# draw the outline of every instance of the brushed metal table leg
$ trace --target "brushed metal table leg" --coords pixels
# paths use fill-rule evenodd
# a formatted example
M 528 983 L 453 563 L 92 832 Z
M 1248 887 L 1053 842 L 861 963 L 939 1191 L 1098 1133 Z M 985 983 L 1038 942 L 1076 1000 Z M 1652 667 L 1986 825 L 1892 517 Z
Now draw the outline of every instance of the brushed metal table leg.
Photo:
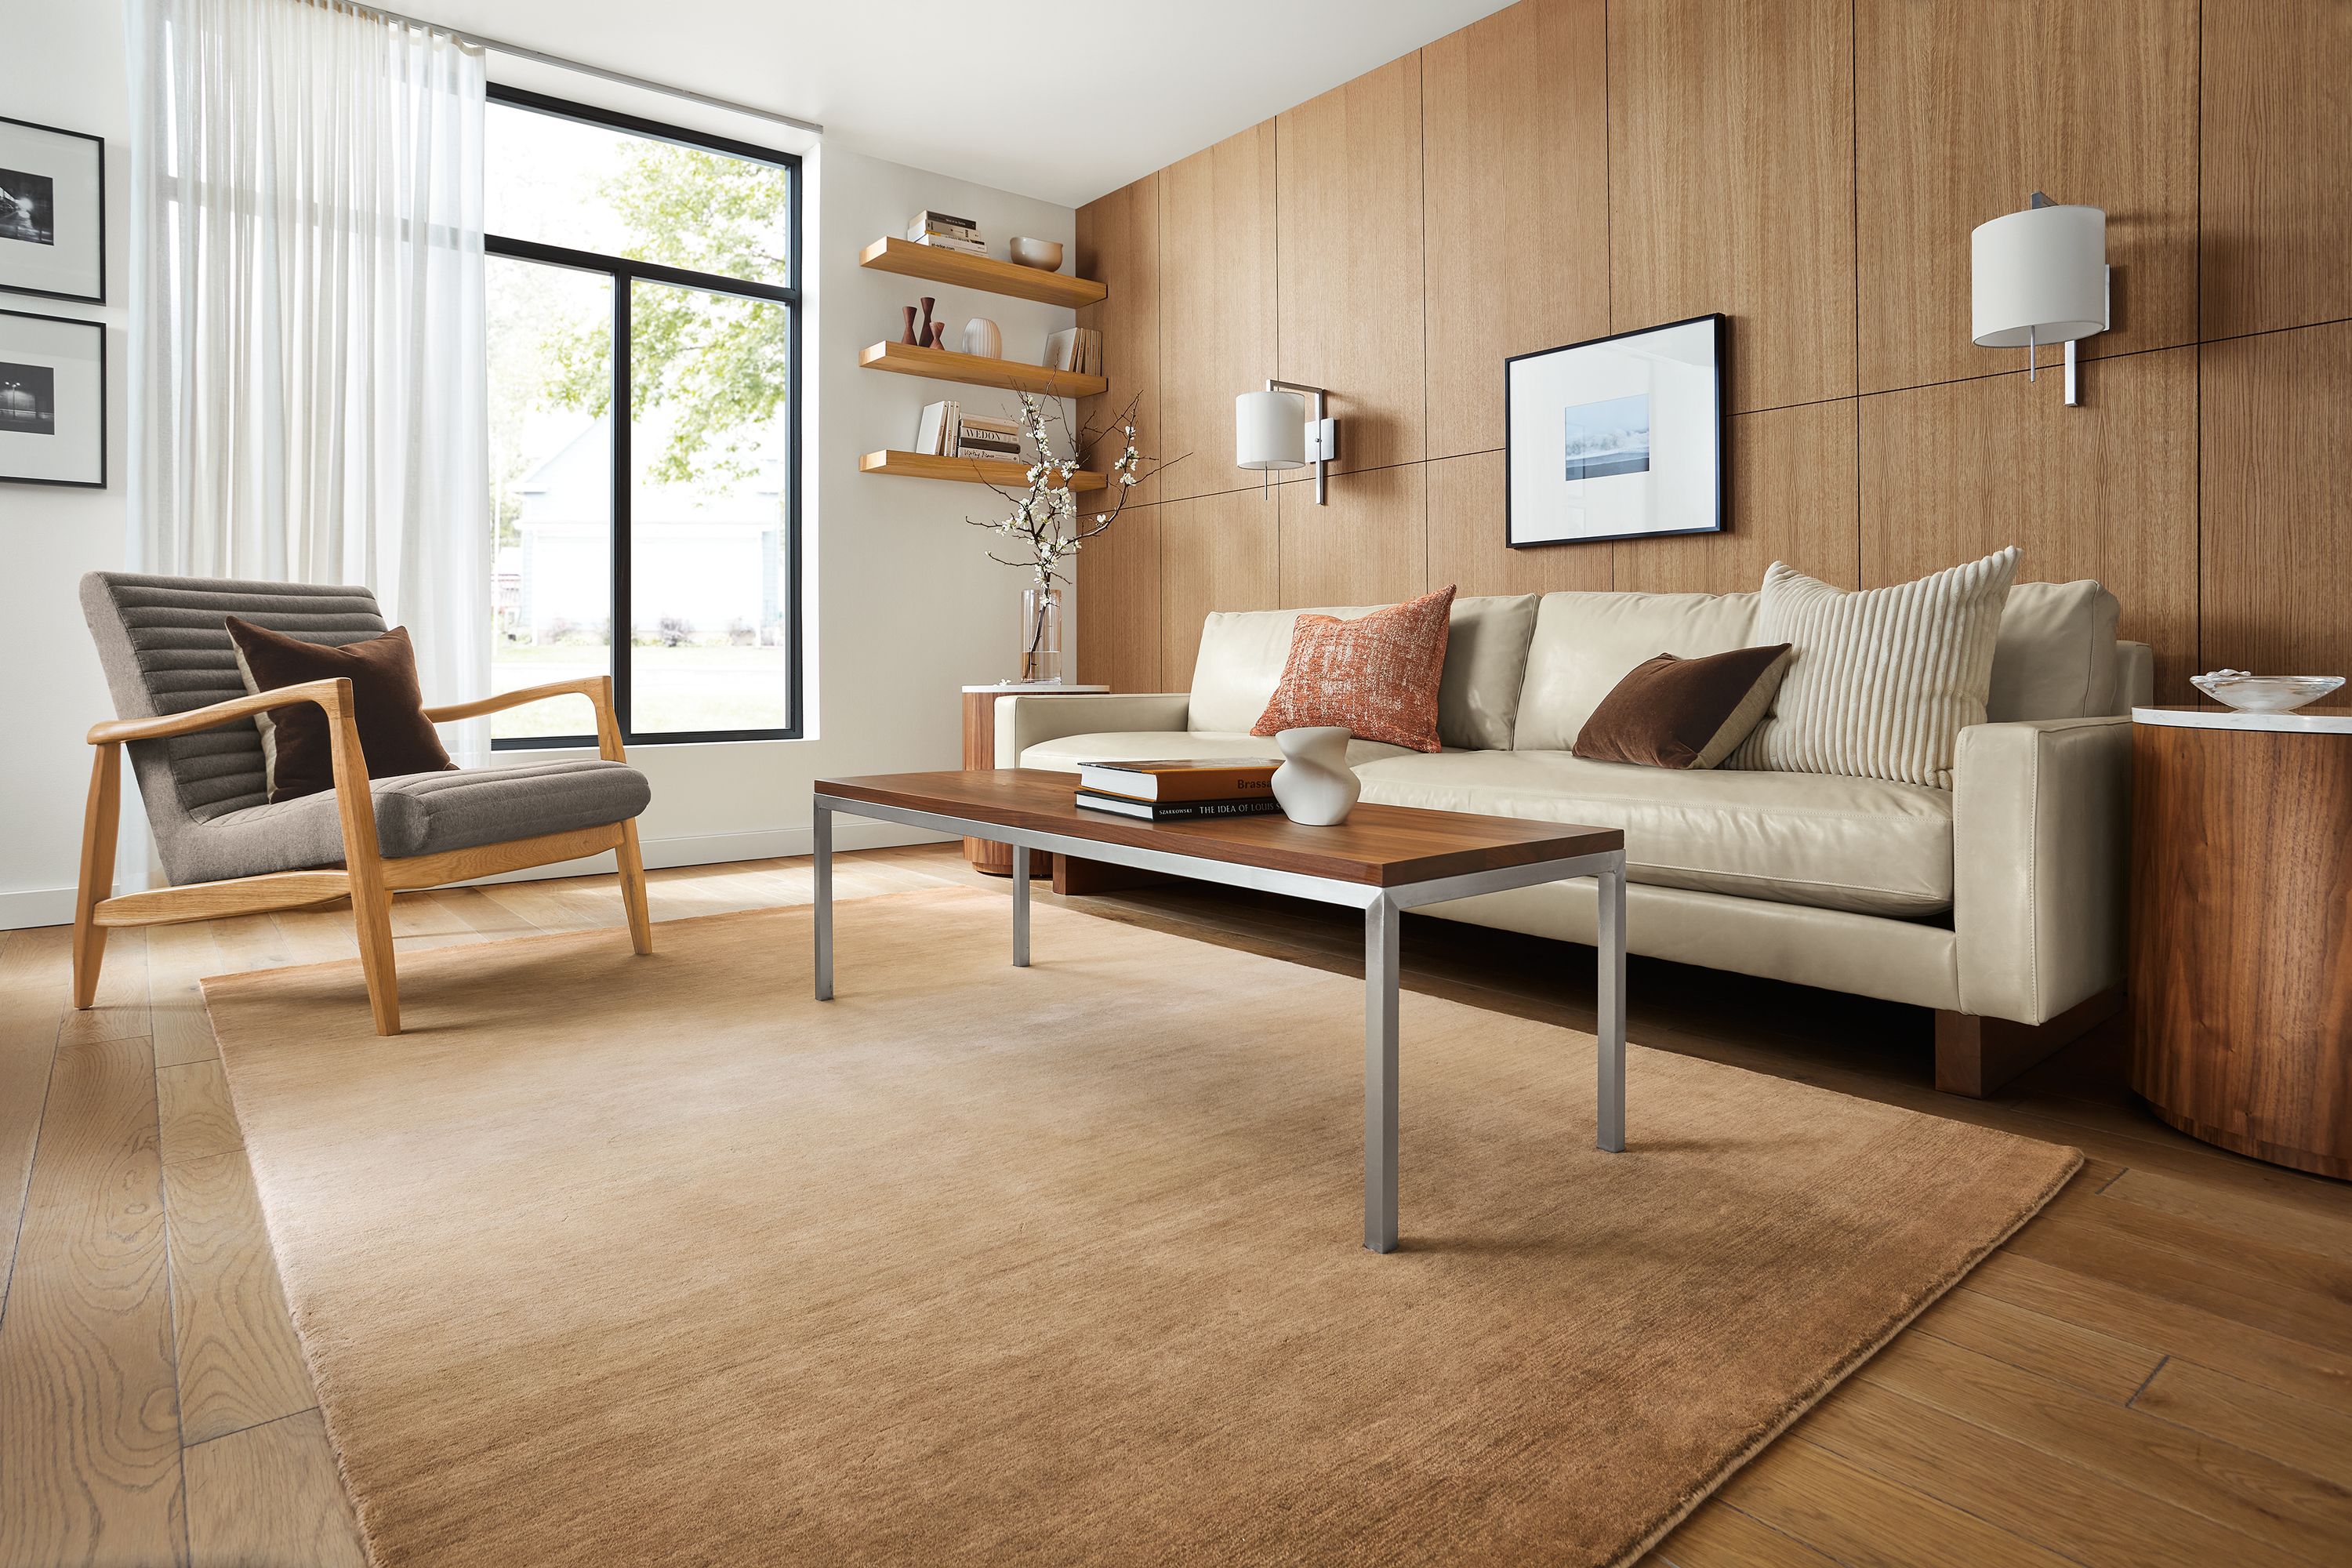
M 1599 875 L 1597 1054 L 1598 1059 L 1597 1101 L 1598 1110 L 1597 1148 L 1615 1153 L 1624 1149 L 1624 1083 L 1626 1055 L 1626 946 L 1625 925 L 1626 879 L 1622 853 L 1613 868 Z
M 1016 845 L 1012 847 L 1013 940 L 1013 964 L 1017 967 L 1027 967 L 1030 963 L 1030 850 L 1026 846 Z
M 832 810 L 820 805 L 814 809 L 813 820 L 814 912 L 814 982 L 815 1000 L 823 1001 L 834 999 Z
M 1399 1243 L 1397 1180 L 1399 1100 L 1398 1089 L 1400 935 L 1403 910 L 1385 895 L 1367 907 L 1365 918 L 1365 1247 L 1377 1253 L 1391 1253 Z

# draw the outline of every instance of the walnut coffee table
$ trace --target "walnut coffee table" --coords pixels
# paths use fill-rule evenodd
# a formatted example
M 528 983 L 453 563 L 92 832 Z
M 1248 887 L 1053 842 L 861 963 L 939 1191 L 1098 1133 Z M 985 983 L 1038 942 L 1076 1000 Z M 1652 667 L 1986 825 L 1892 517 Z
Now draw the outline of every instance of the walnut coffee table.
M 1009 844 L 1013 857 L 1012 963 L 1025 967 L 1030 960 L 1028 854 L 1039 850 L 1358 908 L 1364 911 L 1366 948 L 1365 1246 L 1384 1254 L 1397 1246 L 1399 943 L 1402 912 L 1409 908 L 1576 877 L 1593 877 L 1599 884 L 1598 1147 L 1612 1152 L 1623 1150 L 1625 877 L 1622 834 L 1619 830 L 1365 804 L 1337 827 L 1302 827 L 1277 815 L 1156 823 L 1083 810 L 1074 804 L 1075 775 L 1041 770 L 1006 769 L 881 775 L 817 781 L 814 794 L 814 994 L 820 1002 L 833 998 L 832 817 L 837 812 Z

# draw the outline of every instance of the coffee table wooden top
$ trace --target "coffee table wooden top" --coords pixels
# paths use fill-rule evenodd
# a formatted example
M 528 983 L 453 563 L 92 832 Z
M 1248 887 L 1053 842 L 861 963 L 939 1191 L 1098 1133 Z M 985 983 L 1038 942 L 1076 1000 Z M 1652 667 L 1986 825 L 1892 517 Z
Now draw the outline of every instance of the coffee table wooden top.
M 817 794 L 983 823 L 1380 887 L 1392 887 L 1452 876 L 1622 849 L 1623 835 L 1616 829 L 1360 803 L 1345 823 L 1330 827 L 1302 826 L 1277 814 L 1156 823 L 1080 808 L 1074 802 L 1076 774 L 1043 770 L 1001 769 L 887 774 L 816 781 Z

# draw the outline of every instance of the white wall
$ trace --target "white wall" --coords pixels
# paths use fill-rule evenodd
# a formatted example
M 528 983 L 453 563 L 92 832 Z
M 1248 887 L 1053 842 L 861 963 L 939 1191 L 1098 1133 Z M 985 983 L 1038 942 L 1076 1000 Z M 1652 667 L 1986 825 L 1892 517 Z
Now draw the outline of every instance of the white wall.
M 661 866 L 806 851 L 811 784 L 820 776 L 959 766 L 961 685 L 1012 674 L 1022 574 L 987 561 L 984 536 L 962 523 L 996 502 L 985 488 L 860 474 L 859 453 L 909 443 L 920 405 L 941 396 L 1010 409 L 1013 396 L 859 369 L 858 349 L 900 331 L 902 305 L 933 292 L 954 333 L 974 314 L 1001 324 L 1007 357 L 1035 357 L 1046 331 L 1073 323 L 1071 312 L 862 270 L 856 253 L 926 205 L 977 217 L 997 251 L 1013 234 L 1074 241 L 1072 210 L 876 160 L 831 143 L 809 153 L 804 237 L 810 329 L 804 363 L 803 538 L 810 738 L 800 742 L 637 748 L 631 757 L 651 778 L 655 800 L 642 823 L 647 862 Z M 79 574 L 124 561 L 122 309 L 127 247 L 127 107 L 121 6 L 100 0 L 0 0 L 0 28 L 12 58 L 7 114 L 109 136 L 110 307 L 79 312 L 114 324 L 114 475 L 104 493 L 0 487 L 0 649 L 8 668 L 33 673 L 6 692 L 8 742 L 0 763 L 0 927 L 68 920 L 88 760 L 83 731 L 111 711 L 74 595 Z M 790 132 L 769 123 L 492 57 L 493 79 L 794 152 Z M 890 829 L 860 836 L 843 823 L 844 847 L 922 837 Z M 565 39 L 515 37 L 510 42 L 562 53 Z

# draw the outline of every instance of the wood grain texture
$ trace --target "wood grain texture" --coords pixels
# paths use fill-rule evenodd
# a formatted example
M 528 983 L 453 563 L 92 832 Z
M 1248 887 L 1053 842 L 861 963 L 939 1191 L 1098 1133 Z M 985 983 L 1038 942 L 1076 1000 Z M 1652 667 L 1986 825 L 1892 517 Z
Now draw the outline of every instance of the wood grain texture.
M 300 1411 L 317 1404 L 310 1377 L 289 1321 L 250 1170 L 242 1147 L 223 1153 L 165 1163 L 163 1174 L 170 1214 L 170 1251 L 182 1441 L 196 1444 Z
M 2061 1568 L 2065 1560 L 1941 1501 L 1895 1483 L 1795 1434 L 1784 1437 L 1734 1476 L 1722 1493 L 1725 1501 L 1772 1527 L 1818 1546 L 1841 1563 L 1871 1562 L 1905 1564 L 1908 1568 Z
M 156 1075 L 162 1159 L 167 1166 L 242 1150 L 243 1142 L 222 1065 L 216 1057 L 176 1066 L 159 1066 Z
M 918 453 L 885 448 L 860 455 L 860 472 L 943 481 L 984 484 L 1014 490 L 1026 489 L 1028 463 L 1008 459 Z M 1106 479 L 1102 472 L 1082 469 L 1070 476 L 1069 488 L 1081 494 L 1105 489 Z
M 233 1564 L 239 1568 L 365 1568 L 365 1554 L 320 1412 L 312 1409 L 191 1447 L 186 1451 L 187 1526 L 192 1559 L 197 1568 Z
M 1727 406 L 1735 413 L 1852 395 L 1856 391 L 1853 105 L 1853 21 L 1850 0 L 1623 0 L 1609 6 L 1610 244 L 1613 331 L 1624 331 L 1720 310 L 1730 316 Z
M 70 981 L 69 928 L 53 927 L 0 933 L 0 1322 L 5 1322 L 10 1268 L 16 1247 L 60 1026 L 58 1003 Z
M 2338 0 L 2203 0 L 2200 197 L 2201 332 L 2208 340 L 2352 317 L 2352 189 L 2344 174 L 2352 163 L 2352 113 L 2347 113 L 2343 84 L 2352 78 L 2352 10 Z
M 1132 408 L 1139 448 L 1146 457 L 1141 482 L 1126 489 L 1127 508 L 1108 531 L 1086 543 L 1075 563 L 1079 586 L 1073 601 L 1075 654 L 1080 679 L 1122 690 L 1159 690 L 1161 592 L 1159 519 L 1152 506 L 1162 493 L 1153 464 L 1185 457 L 1169 447 L 1161 413 L 1160 349 L 1160 176 L 1156 173 L 1087 205 L 1077 214 L 1076 252 L 1080 270 L 1111 285 L 1108 300 L 1078 311 L 1078 324 L 1097 329 L 1121 347 L 1116 360 L 1105 353 L 1110 388 L 1077 405 L 1081 427 L 1099 433 L 1083 459 L 1107 474 L 1125 446 L 1120 419 Z M 1101 510 L 1118 498 L 1108 494 L 1087 503 Z
M 1079 398 L 1103 392 L 1108 384 L 1103 377 L 1052 369 L 1044 366 L 886 341 L 871 344 L 860 352 L 858 363 L 865 368 L 964 384 L 1036 393 L 1046 396 Z
M 1190 689 L 1203 620 L 1209 612 L 1282 608 L 1281 503 L 1274 489 L 1255 487 L 1167 504 L 1159 509 L 1164 602 L 1160 614 L 1162 645 L 1158 690 Z
M 1604 335 L 1611 331 L 1608 226 L 1591 220 L 1609 209 L 1606 0 L 1524 0 L 1428 46 L 1422 52 L 1428 454 L 1432 458 L 1495 449 L 1503 446 L 1503 358 Z
M 2352 1415 L 2239 1380 L 2177 1357 L 2166 1362 L 2134 1399 L 2133 1407 L 2218 1436 L 2341 1489 L 2352 1491 Z
M 996 767 L 994 708 L 1001 694 L 992 691 L 961 692 L 963 719 L 961 741 L 961 763 L 966 770 L 988 771 Z M 1011 847 L 997 841 L 969 837 L 961 840 L 966 859 L 974 868 L 993 876 L 1010 877 L 1013 862 Z M 1032 879 L 1054 875 L 1054 857 L 1049 854 L 1032 854 Z
M 1341 422 L 1337 473 L 1418 461 L 1425 455 L 1421 62 L 1416 54 L 1393 61 L 1276 117 L 1278 370 L 1260 373 L 1330 389 L 1329 412 Z M 1263 384 L 1252 379 L 1232 384 L 1226 397 Z M 1233 430 L 1229 400 L 1224 429 Z
M 1970 232 L 1979 224 L 2025 206 L 2032 192 L 2105 210 L 2115 325 L 2080 344 L 2088 357 L 2193 342 L 2197 336 L 2198 194 L 2198 0 L 1860 0 L 1854 8 L 1861 386 L 1870 392 L 2004 372 L 2023 357 L 1970 343 Z
M 1276 374 L 1276 129 L 1270 120 L 1172 164 L 1160 174 L 1160 339 L 1162 452 L 1185 458 L 1160 479 L 1162 500 L 1257 487 L 1258 475 L 1234 465 L 1234 397 Z M 1106 344 L 1106 361 L 1128 346 Z
M 1066 308 L 1082 309 L 1105 298 L 1108 279 L 1088 272 L 1082 237 L 1076 275 L 1026 267 L 1009 260 L 887 237 L 866 245 L 860 252 L 860 267 Z
M 1391 604 L 1426 591 L 1426 464 L 1412 463 L 1333 477 L 1327 504 L 1317 505 L 1311 483 L 1274 486 L 1280 523 L 1279 602 L 1286 606 Z
M 1724 533 L 1614 542 L 1614 586 L 1628 592 L 1755 592 L 1772 561 L 1780 559 L 1839 586 L 1857 586 L 1859 546 L 1857 407 L 1852 399 L 1736 416 L 1726 421 L 1727 531 Z
M 1916 1322 L 1921 1331 L 2118 1403 L 2127 1403 L 2165 1360 L 2157 1350 L 2009 1303 L 1962 1287 L 1947 1295 Z
M 58 1053 L 50 1082 L 0 1338 L 0 1562 L 175 1563 L 184 1556 L 169 1277 L 152 1053 L 146 1039 L 100 1042 Z
M 2352 1177 L 2352 921 L 2345 918 L 2352 878 L 2352 736 L 2202 730 L 2136 724 L 2130 984 L 2134 1001 L 2133 1087 L 2177 1128 L 2239 1152 L 2336 1177 Z
M 2021 373 L 1869 396 L 1862 404 L 1862 575 L 1864 587 L 1902 583 L 2015 543 L 2021 551 L 2020 580 L 2098 579 L 2116 595 L 2123 607 L 2119 636 L 2153 644 L 2158 701 L 2186 701 L 2196 653 L 2198 528 L 2196 506 L 2197 350 L 2184 347 L 2102 362 L 2090 369 L 2087 405 L 2065 408 L 2053 377 L 2031 384 Z
M 1433 588 L 1453 584 L 1463 595 L 1609 590 L 1613 584 L 1614 545 L 1605 542 L 1513 549 L 1505 544 L 1505 457 L 1501 452 L 1483 452 L 1429 462 L 1424 467 L 1427 488 L 1427 564 L 1424 582 Z
M 2343 437 L 2352 422 L 2352 323 L 2341 322 L 2207 345 L 2200 353 L 2201 617 L 2198 662 L 2201 669 L 2232 668 L 2267 672 L 2337 674 L 2352 671 L 2352 620 L 2345 616 L 2344 585 L 2352 579 L 2352 447 Z

